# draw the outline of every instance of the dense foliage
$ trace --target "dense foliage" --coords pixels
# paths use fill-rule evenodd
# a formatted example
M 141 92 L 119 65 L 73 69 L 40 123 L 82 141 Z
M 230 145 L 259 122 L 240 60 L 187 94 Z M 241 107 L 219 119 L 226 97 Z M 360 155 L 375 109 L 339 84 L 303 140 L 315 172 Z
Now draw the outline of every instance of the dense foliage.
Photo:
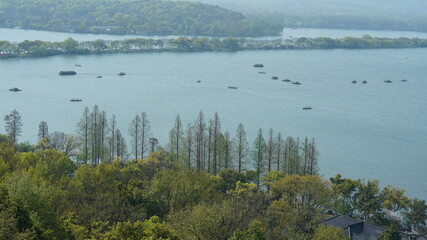
M 168 35 L 199 35 L 222 36 L 254 36 L 277 35 L 281 32 L 282 28 L 280 24 L 256 20 L 248 20 L 242 14 L 216 6 L 180 1 L 142 0 L 137 1 L 97 0 L 83 0 L 79 1 L 59 0 L 0 0 L 0 27 L 19 27 L 27 29 L 38 29 L 54 31 L 68 31 L 98 33 L 123 34 Z
M 262 40 L 227 38 L 221 39 L 200 37 L 202 38 L 193 38 L 183 37 L 168 39 L 143 39 L 143 38 L 108 41 L 99 39 L 94 41 L 82 42 L 69 38 L 61 42 L 49 42 L 37 40 L 33 41 L 26 40 L 20 43 L 14 43 L 7 41 L 0 41 L 0 58 L 13 57 L 38 57 L 68 54 L 85 54 L 118 53 L 157 52 L 165 51 L 184 52 L 223 51 L 256 50 L 306 49 L 335 49 L 339 48 L 348 49 L 366 49 L 389 48 L 420 48 L 427 47 L 427 39 L 413 38 L 374 38 L 365 34 L 362 38 L 348 37 L 337 39 L 323 37 L 315 38 L 296 38 L 269 40 Z
M 426 227 L 427 207 L 425 200 L 409 199 L 402 189 L 388 186 L 381 189 L 377 180 L 354 180 L 338 175 L 328 181 L 317 175 L 315 143 L 306 139 L 301 142 L 290 137 L 284 140 L 270 130 L 265 140 L 260 129 L 251 150 L 247 143 L 243 126 L 238 126 L 235 139 L 231 140 L 228 132 L 221 133 L 219 117 L 216 113 L 206 126 L 202 111 L 184 132 L 178 116 L 170 132 L 170 141 L 164 148 L 157 146 L 147 126 L 146 132 L 151 144 L 146 158 L 138 158 L 144 154 L 142 131 L 145 114 L 137 115 L 130 125 L 129 133 L 133 139 L 135 157 L 128 159 L 122 140 L 110 131 L 117 133 L 114 115 L 107 127 L 106 114 L 95 106 L 92 111 L 85 109 L 77 130 L 79 144 L 68 155 L 55 142 L 58 134 L 49 134 L 47 124 L 43 121 L 39 126 L 39 143 L 32 148 L 22 148 L 11 141 L 12 130 L 0 136 L 0 239 L 167 239 L 171 240 L 188 239 L 260 239 L 325 239 L 342 240 L 347 239 L 341 230 L 323 226 L 320 222 L 335 213 L 346 215 L 387 226 L 384 237 L 393 235 L 397 228 L 410 225 L 416 230 L 422 231 Z
M 425 9 L 427 9 L 427 3 L 423 0 L 411 0 L 407 1 L 401 0 L 360 0 L 356 1 L 350 0 L 267 0 L 260 1 L 256 0 L 193 0 L 199 2 L 217 5 L 244 13 L 247 17 L 261 17 L 278 21 L 283 22 L 286 27 L 319 28 L 356 29 L 393 30 L 427 31 L 427 18 L 425 14 Z

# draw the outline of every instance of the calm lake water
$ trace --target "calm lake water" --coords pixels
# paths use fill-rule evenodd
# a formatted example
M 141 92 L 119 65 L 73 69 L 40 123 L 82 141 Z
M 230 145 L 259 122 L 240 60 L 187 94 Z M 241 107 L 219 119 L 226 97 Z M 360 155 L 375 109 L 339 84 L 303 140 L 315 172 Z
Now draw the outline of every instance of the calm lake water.
M 97 56 L 63 56 L 35 59 L 4 59 L 0 61 L 0 114 L 4 116 L 14 109 L 20 112 L 24 126 L 21 141 L 36 142 L 39 123 L 43 120 L 48 123 L 50 132 L 57 131 L 73 132 L 86 106 L 91 108 L 96 104 L 110 116 L 115 113 L 123 135 L 127 135 L 129 125 L 134 115 L 146 111 L 154 134 L 162 145 L 166 144 L 169 131 L 178 112 L 185 125 L 194 122 L 199 111 L 203 110 L 206 119 L 212 118 L 215 112 L 219 113 L 223 132 L 227 130 L 233 135 L 238 124 L 243 122 L 251 145 L 259 126 L 264 130 L 265 138 L 270 127 L 286 136 L 315 138 L 320 152 L 319 166 L 322 175 L 329 178 L 338 173 L 351 178 L 379 179 L 383 185 L 389 184 L 404 188 L 410 197 L 427 199 L 427 96 L 427 49 L 384 49 L 380 50 L 327 50 L 247 51 L 232 53 L 166 53 L 101 55 Z M 270 80 L 273 75 L 301 82 L 299 86 L 277 80 Z M 75 70 L 78 74 L 74 76 L 58 76 L 59 70 Z M 266 67 L 261 70 L 252 67 L 254 63 L 263 63 Z M 77 103 L 69 102 L 70 98 L 81 98 L 84 102 Z M 10 87 L 22 88 L 22 92 L 9 92 Z M 313 110 L 305 111 L 301 109 L 306 106 L 311 106 Z M 127 72 L 126 76 L 116 76 L 120 72 Z M 391 84 L 384 83 L 385 79 L 393 80 Z M 239 89 L 228 89 L 235 85 Z M 264 70 L 267 74 L 257 74 Z M 101 80 L 95 77 L 102 74 Z M 352 85 L 351 80 L 358 80 Z
M 62 41 L 70 37 L 79 41 L 93 41 L 98 39 L 111 40 L 120 40 L 132 38 L 152 38 L 156 39 L 169 38 L 176 38 L 179 36 L 153 36 L 131 35 L 118 35 L 96 34 L 89 34 L 69 33 L 61 32 L 63 33 L 45 31 L 27 30 L 20 29 L 0 28 L 0 40 L 7 40 L 13 42 L 21 42 L 25 40 L 59 41 Z M 367 34 L 373 37 L 381 37 L 396 38 L 401 37 L 416 38 L 414 37 L 423 38 L 427 38 L 427 33 L 419 32 L 389 31 L 361 30 L 349 30 L 327 29 L 315 29 L 299 28 L 295 29 L 291 28 L 285 28 L 282 33 L 282 38 L 286 39 L 288 38 L 311 37 L 309 38 L 322 37 L 341 38 L 349 36 L 354 37 L 361 37 L 366 34 Z M 270 37 L 254 38 L 257 39 L 276 39 L 280 36 L 272 36 Z

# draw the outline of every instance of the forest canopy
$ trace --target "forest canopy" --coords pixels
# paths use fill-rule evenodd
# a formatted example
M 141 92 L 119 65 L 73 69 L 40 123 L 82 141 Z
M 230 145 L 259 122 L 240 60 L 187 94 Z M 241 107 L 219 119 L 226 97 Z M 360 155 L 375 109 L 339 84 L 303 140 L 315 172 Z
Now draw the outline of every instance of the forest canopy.
M 221 36 L 255 36 L 278 35 L 282 29 L 282 25 L 275 23 L 258 20 L 249 20 L 240 13 L 215 6 L 199 3 L 180 1 L 167 1 L 151 0 L 129 1 L 103 0 L 83 0 L 79 1 L 49 0 L 28 1 L 22 0 L 0 0 L 0 27 L 18 27 L 26 29 L 31 29 L 55 31 L 98 33 L 123 34 L 166 35 L 198 35 Z

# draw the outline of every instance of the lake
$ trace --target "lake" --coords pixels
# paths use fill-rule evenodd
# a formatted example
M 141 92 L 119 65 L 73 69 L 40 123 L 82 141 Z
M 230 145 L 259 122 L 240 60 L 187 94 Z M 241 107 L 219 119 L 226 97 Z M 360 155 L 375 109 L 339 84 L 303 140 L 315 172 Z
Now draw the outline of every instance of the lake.
M 300 50 L 193 53 L 167 53 L 121 54 L 82 56 L 60 56 L 35 59 L 4 59 L 0 61 L 0 113 L 3 117 L 15 108 L 21 115 L 24 127 L 20 141 L 37 142 L 38 124 L 43 120 L 48 123 L 50 132 L 61 131 L 73 133 L 85 107 L 91 108 L 96 104 L 110 116 L 115 113 L 122 134 L 127 135 L 129 125 L 134 115 L 146 111 L 154 134 L 164 146 L 176 115 L 180 114 L 184 126 L 194 122 L 200 109 L 204 112 L 206 119 L 212 118 L 215 112 L 219 113 L 223 133 L 227 129 L 233 137 L 238 124 L 243 122 L 251 145 L 259 127 L 263 129 L 265 138 L 270 127 L 286 136 L 315 138 L 320 152 L 319 165 L 321 174 L 328 178 L 338 173 L 351 178 L 379 179 L 382 185 L 389 184 L 405 189 L 410 197 L 427 199 L 427 123 L 427 49 L 336 50 Z M 77 76 L 58 76 L 59 70 L 76 70 Z M 303 83 L 299 86 L 280 81 L 283 77 Z M 262 63 L 266 66 L 262 70 L 253 67 L 254 63 Z M 9 92 L 10 87 L 22 88 L 22 92 Z M 81 98 L 84 102 L 69 102 L 70 98 Z M 2 33 L 0 38 L 11 40 L 16 36 L 5 37 Z M 311 106 L 313 110 L 305 111 L 301 109 L 306 106 Z M 273 75 L 280 76 L 279 80 L 270 80 Z M 117 76 L 118 72 L 125 72 L 127 76 Z M 391 79 L 393 83 L 384 83 L 384 79 Z M 239 89 L 228 89 L 234 85 Z M 267 74 L 257 74 L 264 70 Z M 102 74 L 101 80 L 95 77 Z M 358 80 L 352 85 L 351 80 Z
M 42 31 L 18 29 L 6 28 L 0 28 L 0 40 L 7 40 L 13 42 L 21 42 L 25 40 L 59 41 L 62 41 L 70 37 L 79 41 L 93 41 L 98 39 L 109 40 L 120 40 L 134 38 L 151 38 L 155 39 L 176 38 L 180 36 L 154 36 L 132 35 L 118 35 L 96 34 L 86 34 L 74 33 L 58 32 Z M 396 38 L 401 37 L 416 38 L 414 37 L 423 38 L 427 38 L 427 33 L 423 32 L 387 31 L 365 30 L 351 30 L 329 29 L 285 28 L 282 33 L 282 39 L 305 37 L 313 38 L 320 37 L 342 38 L 347 36 L 356 37 L 361 37 L 366 34 L 367 34 L 373 37 L 381 37 Z M 272 37 L 251 38 L 254 39 L 276 39 L 281 37 L 279 36 L 270 36 Z

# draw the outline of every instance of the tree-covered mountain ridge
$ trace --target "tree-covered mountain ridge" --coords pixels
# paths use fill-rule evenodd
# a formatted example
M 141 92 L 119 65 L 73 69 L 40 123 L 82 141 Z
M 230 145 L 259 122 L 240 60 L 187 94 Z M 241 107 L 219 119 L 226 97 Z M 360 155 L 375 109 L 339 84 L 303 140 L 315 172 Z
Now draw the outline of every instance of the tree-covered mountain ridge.
M 133 1 L 129 0 L 120 1 L 114 0 L 74 0 L 70 1 L 60 0 L 32 0 L 28 1 L 20 0 L 0 0 L 0 27 L 18 27 L 26 29 L 32 29 L 56 31 L 95 33 L 127 34 L 162 35 L 196 35 L 219 36 L 256 36 L 279 35 L 283 27 L 279 24 L 258 20 L 249 20 L 241 13 L 216 6 L 200 3 L 180 1 L 150 0 Z

